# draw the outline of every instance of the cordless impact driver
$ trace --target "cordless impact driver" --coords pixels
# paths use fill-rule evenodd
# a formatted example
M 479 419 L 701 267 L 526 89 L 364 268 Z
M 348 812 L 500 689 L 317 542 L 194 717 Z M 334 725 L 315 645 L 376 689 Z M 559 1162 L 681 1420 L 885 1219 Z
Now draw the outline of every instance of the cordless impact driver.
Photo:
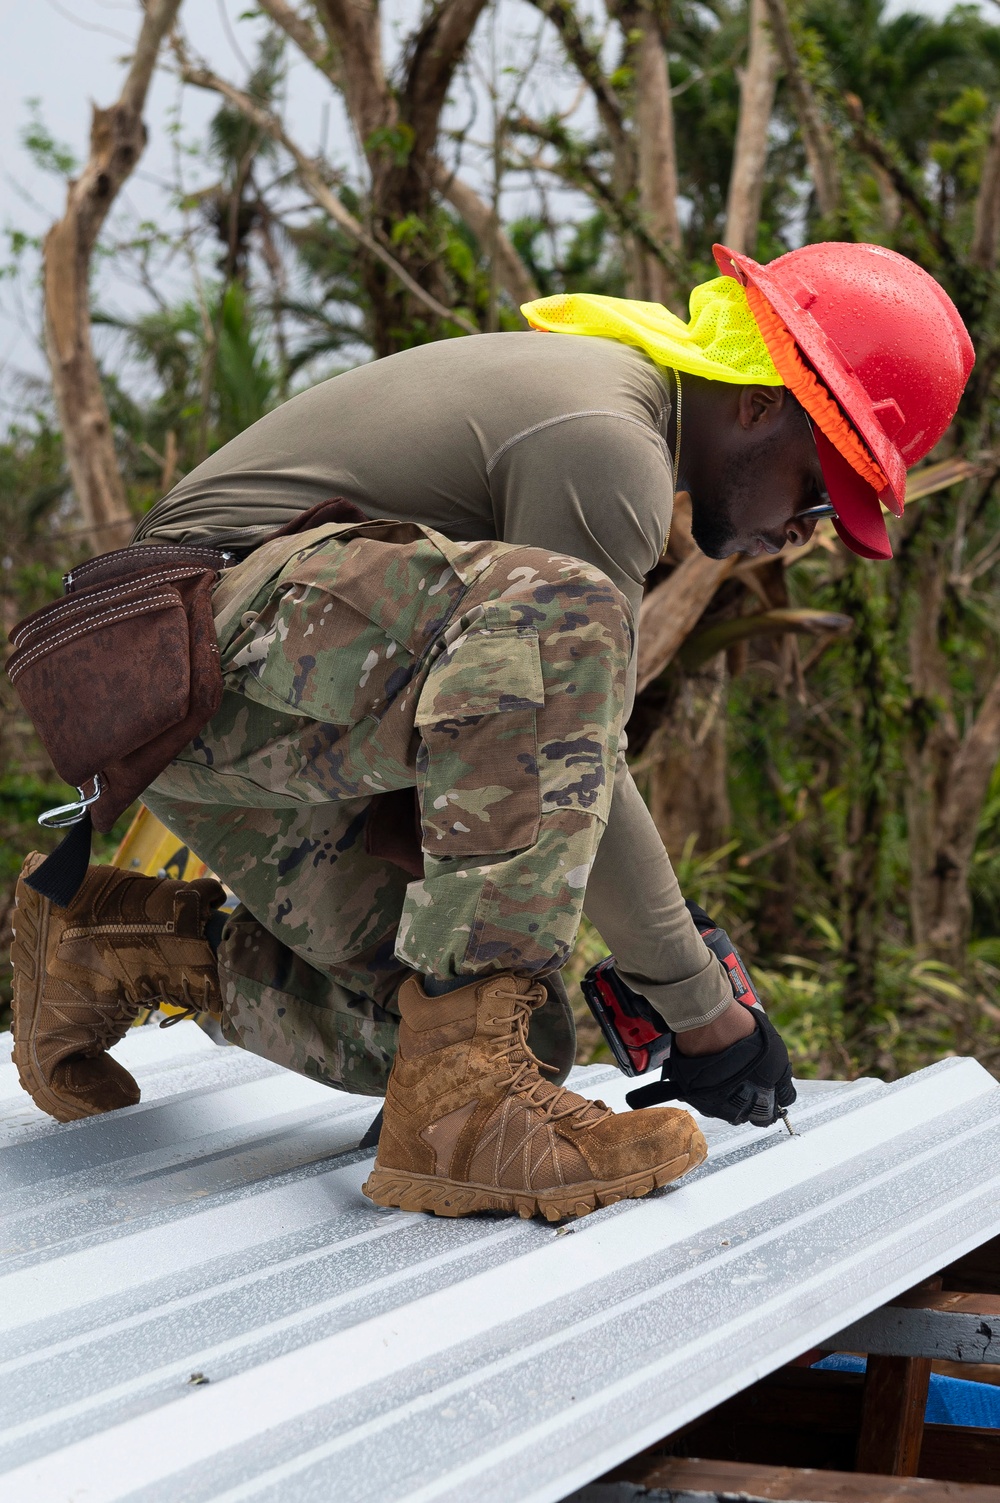
M 621 980 L 611 955 L 591 968 L 581 983 L 583 994 L 620 1069 L 628 1076 L 641 1076 L 660 1066 L 662 1079 L 629 1092 L 626 1098 L 631 1108 L 639 1108 L 680 1099 L 705 1115 L 717 1117 L 736 1125 L 745 1122 L 765 1128 L 780 1119 L 792 1135 L 787 1109 L 797 1097 L 783 1040 L 768 1020 L 749 973 L 728 935 L 697 905 L 688 900 L 687 907 L 706 946 L 714 953 L 726 971 L 735 999 L 752 1010 L 755 1032 L 714 1055 L 687 1056 L 673 1046 L 674 1035 L 650 1003 Z

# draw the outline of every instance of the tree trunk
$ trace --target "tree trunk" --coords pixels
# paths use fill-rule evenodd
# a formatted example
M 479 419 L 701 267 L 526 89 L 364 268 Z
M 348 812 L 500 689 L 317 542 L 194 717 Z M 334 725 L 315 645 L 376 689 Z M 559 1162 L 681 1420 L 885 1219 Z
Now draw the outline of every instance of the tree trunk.
M 115 450 L 111 422 L 92 345 L 89 294 L 91 258 L 99 234 L 117 194 L 133 170 L 146 145 L 146 131 L 141 115 L 161 42 L 175 20 L 181 0 L 150 0 L 120 98 L 111 108 L 93 108 L 89 159 L 79 178 L 69 183 L 65 213 L 49 230 L 44 243 L 43 274 L 46 347 L 69 468 L 79 507 L 95 548 L 102 552 L 128 543 L 133 524 Z
M 682 238 L 677 208 L 678 181 L 674 124 L 667 55 L 655 16 L 647 9 L 639 12 L 635 49 L 635 131 L 640 211 L 656 241 L 680 253 Z M 680 292 L 676 280 L 659 259 L 645 253 L 641 258 L 643 289 L 638 295 L 645 300 L 669 304 L 677 300 Z
M 91 343 L 89 304 L 89 251 L 80 244 L 77 217 L 68 209 L 66 215 L 49 231 L 44 244 L 45 336 L 54 394 L 68 466 L 80 512 L 87 530 L 87 542 L 96 553 L 127 545 L 134 525 L 118 463 L 110 417 Z
M 740 106 L 726 212 L 725 243 L 734 250 L 751 255 L 755 252 L 764 188 L 769 129 L 773 109 L 779 63 L 768 23 L 765 0 L 749 0 L 749 42 L 747 62 L 740 81 Z
M 823 116 L 812 85 L 804 70 L 798 53 L 787 10 L 785 0 L 765 0 L 775 46 L 786 75 L 821 215 L 830 220 L 839 214 L 842 193 L 840 172 L 835 143 L 828 125 Z

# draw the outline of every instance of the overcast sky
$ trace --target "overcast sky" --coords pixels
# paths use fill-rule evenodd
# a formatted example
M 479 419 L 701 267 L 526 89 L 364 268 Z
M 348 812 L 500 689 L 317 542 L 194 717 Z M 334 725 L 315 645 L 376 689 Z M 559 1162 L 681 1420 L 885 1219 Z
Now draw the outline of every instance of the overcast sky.
M 57 180 L 40 178 L 19 140 L 29 116 L 28 100 L 38 99 L 46 123 L 56 138 L 70 144 L 78 154 L 84 155 L 92 101 L 107 104 L 116 97 L 123 75 L 122 58 L 131 48 L 138 30 L 138 8 L 134 0 L 0 0 L 0 160 L 4 175 L 0 188 L 0 222 L 28 223 L 32 213 L 19 190 L 26 190 L 49 218 L 63 197 Z M 253 35 L 260 27 L 236 19 L 251 7 L 243 0 L 188 0 L 182 11 L 183 25 L 194 50 L 208 59 L 219 72 L 238 80 L 245 72 L 245 55 L 253 56 Z M 290 116 L 304 146 L 315 150 L 319 142 L 324 109 L 331 92 L 307 62 L 293 62 L 289 84 Z M 146 108 L 151 140 L 136 179 L 170 175 L 170 154 L 163 126 L 178 94 L 176 82 L 160 72 L 154 80 Z M 184 113 L 193 123 L 215 111 L 217 98 L 186 91 Z M 138 184 L 130 190 L 138 203 L 146 196 Z
M 57 141 L 69 145 L 78 158 L 85 157 L 91 101 L 108 104 L 117 96 L 122 76 L 121 58 L 132 46 L 138 27 L 136 0 L 0 0 L 0 231 L 11 226 L 41 235 L 61 209 L 64 190 L 58 179 L 39 173 L 19 141 L 29 117 L 29 100 L 38 99 L 42 118 Z M 244 53 L 252 55 L 255 24 L 237 20 L 252 0 L 186 0 L 181 16 L 192 46 L 220 72 L 238 81 L 245 73 Z M 288 84 L 288 117 L 294 134 L 305 150 L 316 151 L 325 135 L 329 154 L 342 165 L 350 159 L 354 145 L 329 88 L 305 60 L 293 61 Z M 139 168 L 127 186 L 122 207 L 143 217 L 163 210 L 163 185 L 173 179 L 172 155 L 166 125 L 179 96 L 176 81 L 160 73 L 154 82 L 145 112 L 151 140 Z M 30 335 L 9 296 L 0 301 L 0 375 L 17 367 L 37 368 Z M 184 91 L 184 120 L 196 135 L 197 125 L 217 109 L 217 98 Z M 908 7 L 940 14 L 950 8 L 948 0 L 912 0 Z M 416 0 L 390 0 L 390 15 L 412 11 Z M 5 245 L 0 250 L 0 265 L 6 260 Z

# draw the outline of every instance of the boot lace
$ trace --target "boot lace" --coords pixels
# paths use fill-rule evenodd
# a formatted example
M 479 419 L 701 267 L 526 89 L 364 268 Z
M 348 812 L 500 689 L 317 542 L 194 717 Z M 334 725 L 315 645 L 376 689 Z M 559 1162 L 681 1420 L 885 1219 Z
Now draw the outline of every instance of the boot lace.
M 202 982 L 201 997 L 197 996 L 187 976 L 182 976 L 179 991 L 182 1002 L 181 1010 L 170 1016 L 161 1019 L 158 1026 L 163 1029 L 194 1017 L 201 1012 L 209 1011 L 210 983 L 207 978 Z M 151 1012 L 161 1001 L 175 1006 L 179 1005 L 176 987 L 168 987 L 164 984 L 155 985 L 148 977 L 141 981 L 137 990 L 141 1007 L 147 1007 Z
M 118 1043 L 134 1020 L 138 1011 L 144 1007 L 152 1011 L 161 1000 L 177 1005 L 177 991 L 162 984 L 158 986 L 147 977 L 139 983 L 133 996 L 122 998 L 118 1006 L 89 1020 L 87 1043 L 84 1052 L 90 1056 L 105 1052 Z M 210 986 L 206 979 L 201 999 L 195 994 L 187 977 L 181 981 L 180 994 L 183 1000 L 183 1009 L 176 1014 L 161 1020 L 159 1026 L 165 1028 L 193 1017 L 208 1009 Z
M 491 1057 L 509 1068 L 509 1088 L 531 1106 L 541 1111 L 548 1122 L 565 1121 L 574 1131 L 586 1131 L 613 1113 L 603 1102 L 580 1098 L 563 1087 L 554 1085 L 544 1080 L 539 1072 L 553 1068 L 538 1060 L 529 1047 L 527 1036 L 532 1010 L 544 997 L 544 988 L 536 987 L 526 994 L 497 990 L 493 995 L 512 1001 L 515 1006 L 509 1035 L 497 1039 L 490 1052 Z M 491 1020 L 495 1022 L 509 1021 L 505 1018 Z
M 134 1018 L 134 1011 L 129 1008 L 120 1008 L 109 1014 L 107 1013 L 90 1021 L 88 1030 L 89 1037 L 83 1051 L 86 1054 L 106 1052 L 121 1040 Z

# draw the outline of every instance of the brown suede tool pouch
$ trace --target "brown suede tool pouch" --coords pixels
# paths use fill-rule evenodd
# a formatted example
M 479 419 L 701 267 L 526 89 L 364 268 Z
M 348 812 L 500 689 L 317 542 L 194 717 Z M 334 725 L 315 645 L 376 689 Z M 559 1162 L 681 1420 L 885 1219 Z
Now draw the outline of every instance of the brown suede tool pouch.
M 90 560 L 65 578 L 67 596 L 24 619 L 9 635 L 14 650 L 6 671 L 59 776 L 81 790 L 80 817 L 61 821 L 86 828 L 86 855 L 78 878 L 82 881 L 89 855 L 90 823 L 105 832 L 211 718 L 221 701 L 222 681 L 210 594 L 229 556 L 208 546 L 138 545 Z M 72 875 L 64 859 L 54 866 L 55 890 L 37 886 L 55 901 L 68 902 L 84 848 L 84 829 L 75 838 Z
M 104 833 L 214 716 L 223 695 L 220 657 L 213 616 L 212 591 L 222 572 L 236 557 L 206 545 L 138 544 L 90 559 L 64 577 L 65 597 L 25 618 L 9 635 L 14 650 L 6 671 L 59 776 L 79 789 L 80 801 L 46 813 L 39 823 L 69 830 L 69 834 L 27 880 L 38 893 L 65 907 L 79 890 L 89 864 L 92 826 Z M 367 516 L 347 500 L 336 498 L 316 505 L 255 545 L 328 523 L 367 522 Z

